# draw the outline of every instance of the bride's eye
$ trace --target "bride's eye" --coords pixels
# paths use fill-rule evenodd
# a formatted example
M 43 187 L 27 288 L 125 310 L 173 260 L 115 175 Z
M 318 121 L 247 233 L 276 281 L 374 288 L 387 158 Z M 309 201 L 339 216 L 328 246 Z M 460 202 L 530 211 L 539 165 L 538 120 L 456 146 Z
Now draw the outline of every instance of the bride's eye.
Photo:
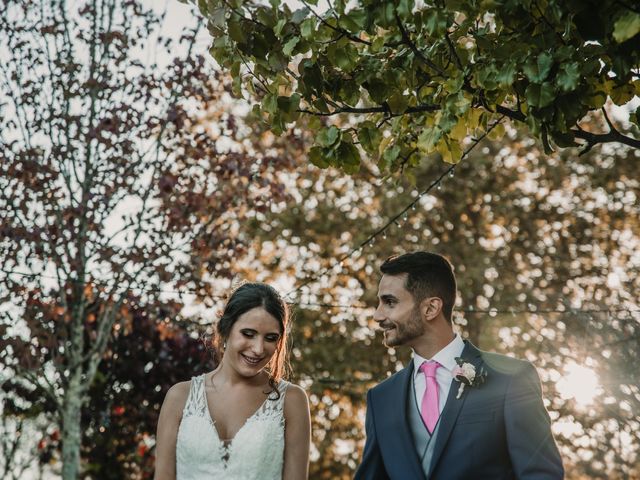
M 244 336 L 248 338 L 253 338 L 253 337 L 255 334 L 255 332 L 251 330 L 242 330 L 241 333 Z

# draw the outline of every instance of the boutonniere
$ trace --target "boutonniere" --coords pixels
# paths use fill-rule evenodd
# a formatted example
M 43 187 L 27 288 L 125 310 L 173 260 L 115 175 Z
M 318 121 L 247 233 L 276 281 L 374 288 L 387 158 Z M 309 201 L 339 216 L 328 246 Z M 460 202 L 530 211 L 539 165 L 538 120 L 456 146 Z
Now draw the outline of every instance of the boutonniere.
M 456 399 L 460 398 L 466 385 L 473 387 L 481 385 L 486 379 L 487 374 L 483 367 L 477 374 L 475 366 L 470 363 L 466 362 L 460 357 L 456 357 L 455 360 L 458 365 L 453 369 L 452 374 L 455 379 L 460 382 L 460 385 L 457 394 Z

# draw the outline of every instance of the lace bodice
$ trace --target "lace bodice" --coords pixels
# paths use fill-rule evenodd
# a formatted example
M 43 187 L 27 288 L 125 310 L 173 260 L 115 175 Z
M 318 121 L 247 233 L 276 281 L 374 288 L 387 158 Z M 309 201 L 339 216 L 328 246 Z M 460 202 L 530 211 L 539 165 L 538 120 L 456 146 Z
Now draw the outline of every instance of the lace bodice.
M 207 405 L 204 380 L 205 376 L 192 377 L 189 393 L 178 432 L 176 450 L 176 463 L 177 480 L 281 480 L 284 456 L 284 399 L 288 383 L 284 380 L 277 386 L 282 395 L 275 401 L 275 394 L 271 395 L 253 415 L 249 417 L 233 439 L 227 442 L 220 439 Z

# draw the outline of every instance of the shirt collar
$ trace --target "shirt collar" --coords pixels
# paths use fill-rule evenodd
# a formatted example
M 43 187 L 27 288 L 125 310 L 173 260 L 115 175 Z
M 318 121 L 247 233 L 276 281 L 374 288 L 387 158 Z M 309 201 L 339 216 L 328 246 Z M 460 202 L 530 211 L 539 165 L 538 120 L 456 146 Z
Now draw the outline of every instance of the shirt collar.
M 456 357 L 460 357 L 465 345 L 461 337 L 456 333 L 453 340 L 441 350 L 434 355 L 432 359 L 427 359 L 421 356 L 414 351 L 414 355 L 413 359 L 414 365 L 414 375 L 420 374 L 419 369 L 423 362 L 431 360 L 436 361 L 450 372 L 457 366 Z

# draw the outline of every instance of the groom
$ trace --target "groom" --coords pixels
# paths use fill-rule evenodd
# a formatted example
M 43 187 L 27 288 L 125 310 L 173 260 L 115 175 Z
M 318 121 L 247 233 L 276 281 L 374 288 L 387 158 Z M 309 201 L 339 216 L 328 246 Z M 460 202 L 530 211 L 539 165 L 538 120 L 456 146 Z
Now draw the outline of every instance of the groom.
M 384 332 L 384 342 L 388 347 L 407 346 L 413 350 L 413 359 L 406 367 L 369 391 L 367 396 L 366 439 L 362 462 L 355 475 L 355 480 L 432 480 L 519 479 L 554 480 L 563 478 L 564 472 L 561 459 L 550 429 L 550 420 L 542 400 L 540 382 L 535 368 L 528 362 L 481 351 L 455 333 L 452 327 L 452 313 L 456 296 L 456 282 L 450 262 L 438 254 L 419 251 L 389 258 L 381 267 L 382 276 L 378 292 L 379 303 L 373 318 Z

